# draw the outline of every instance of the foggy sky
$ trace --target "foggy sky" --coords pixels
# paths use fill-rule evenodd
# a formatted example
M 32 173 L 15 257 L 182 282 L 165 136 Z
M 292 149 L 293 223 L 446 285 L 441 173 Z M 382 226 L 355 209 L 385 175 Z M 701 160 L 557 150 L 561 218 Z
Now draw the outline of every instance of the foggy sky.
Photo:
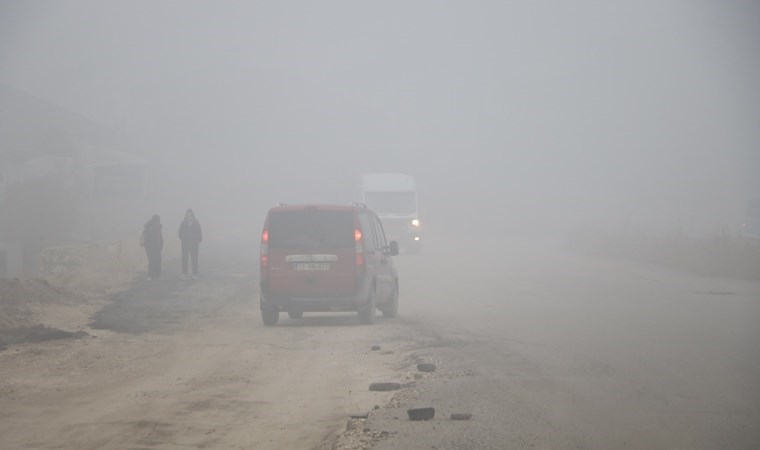
M 498 222 L 595 219 L 705 228 L 740 221 L 747 198 L 760 195 L 760 7 L 754 2 L 658 1 L 630 2 L 386 1 L 382 2 L 18 1 L 0 1 L 0 82 L 86 115 L 124 134 L 155 164 L 156 189 L 183 204 L 201 204 L 216 215 L 239 214 L 257 218 L 265 207 L 277 201 L 349 201 L 355 175 L 371 171 L 408 172 L 417 177 L 424 209 L 431 219 L 461 224 L 492 216 Z

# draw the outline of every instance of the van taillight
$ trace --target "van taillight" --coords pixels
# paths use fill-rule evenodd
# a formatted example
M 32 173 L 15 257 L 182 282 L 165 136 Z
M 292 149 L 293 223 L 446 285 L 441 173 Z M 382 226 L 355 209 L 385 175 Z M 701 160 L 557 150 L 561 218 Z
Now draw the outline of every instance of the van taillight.
M 355 243 L 355 262 L 356 266 L 360 266 L 363 267 L 365 262 L 363 247 L 362 233 L 360 229 L 356 228 L 354 233 Z
M 260 251 L 260 268 L 262 272 L 267 268 L 268 264 L 268 245 L 269 235 L 268 230 L 265 229 L 262 234 L 261 240 Z

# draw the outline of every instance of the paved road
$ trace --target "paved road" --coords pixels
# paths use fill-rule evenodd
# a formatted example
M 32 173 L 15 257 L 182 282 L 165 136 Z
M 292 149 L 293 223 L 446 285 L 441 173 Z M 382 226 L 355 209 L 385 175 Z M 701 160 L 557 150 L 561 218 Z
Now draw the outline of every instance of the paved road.
M 403 277 L 401 315 L 430 336 L 429 346 L 420 348 L 416 357 L 439 362 L 437 378 L 420 382 L 426 387 L 412 405 L 437 407 L 436 418 L 430 422 L 409 422 L 402 411 L 384 410 L 370 416 L 371 429 L 390 431 L 390 437 L 377 445 L 377 449 L 426 448 L 760 448 L 760 283 L 696 277 L 670 269 L 578 255 L 564 251 L 561 245 L 549 241 L 517 240 L 500 242 L 448 242 L 444 247 L 429 246 L 424 256 L 398 260 Z M 473 420 L 455 423 L 447 419 L 452 412 L 473 413 Z

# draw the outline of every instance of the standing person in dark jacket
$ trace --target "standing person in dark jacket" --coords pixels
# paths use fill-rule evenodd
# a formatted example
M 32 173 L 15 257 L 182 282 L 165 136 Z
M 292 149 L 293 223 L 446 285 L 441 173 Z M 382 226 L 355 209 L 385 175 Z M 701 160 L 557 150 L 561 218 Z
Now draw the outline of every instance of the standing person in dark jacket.
M 185 218 L 179 228 L 179 237 L 181 241 L 182 253 L 182 279 L 188 279 L 188 258 L 192 259 L 192 279 L 198 279 L 198 262 L 199 244 L 202 240 L 202 230 L 200 224 L 196 219 L 192 210 L 188 209 L 185 214 Z
M 161 278 L 161 255 L 163 246 L 162 227 L 159 215 L 153 215 L 151 219 L 145 224 L 141 240 L 148 258 L 148 280 Z

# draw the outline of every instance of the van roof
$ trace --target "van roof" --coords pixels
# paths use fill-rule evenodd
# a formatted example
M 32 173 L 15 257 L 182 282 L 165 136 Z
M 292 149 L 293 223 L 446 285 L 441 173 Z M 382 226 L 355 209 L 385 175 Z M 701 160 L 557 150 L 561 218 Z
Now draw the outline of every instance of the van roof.
M 356 211 L 360 209 L 364 210 L 366 208 L 362 208 L 351 205 L 333 204 L 321 204 L 315 203 L 311 204 L 307 203 L 308 204 L 303 204 L 283 205 L 271 208 L 269 212 L 294 211 L 314 210 L 321 211 L 345 211 L 347 212 Z

